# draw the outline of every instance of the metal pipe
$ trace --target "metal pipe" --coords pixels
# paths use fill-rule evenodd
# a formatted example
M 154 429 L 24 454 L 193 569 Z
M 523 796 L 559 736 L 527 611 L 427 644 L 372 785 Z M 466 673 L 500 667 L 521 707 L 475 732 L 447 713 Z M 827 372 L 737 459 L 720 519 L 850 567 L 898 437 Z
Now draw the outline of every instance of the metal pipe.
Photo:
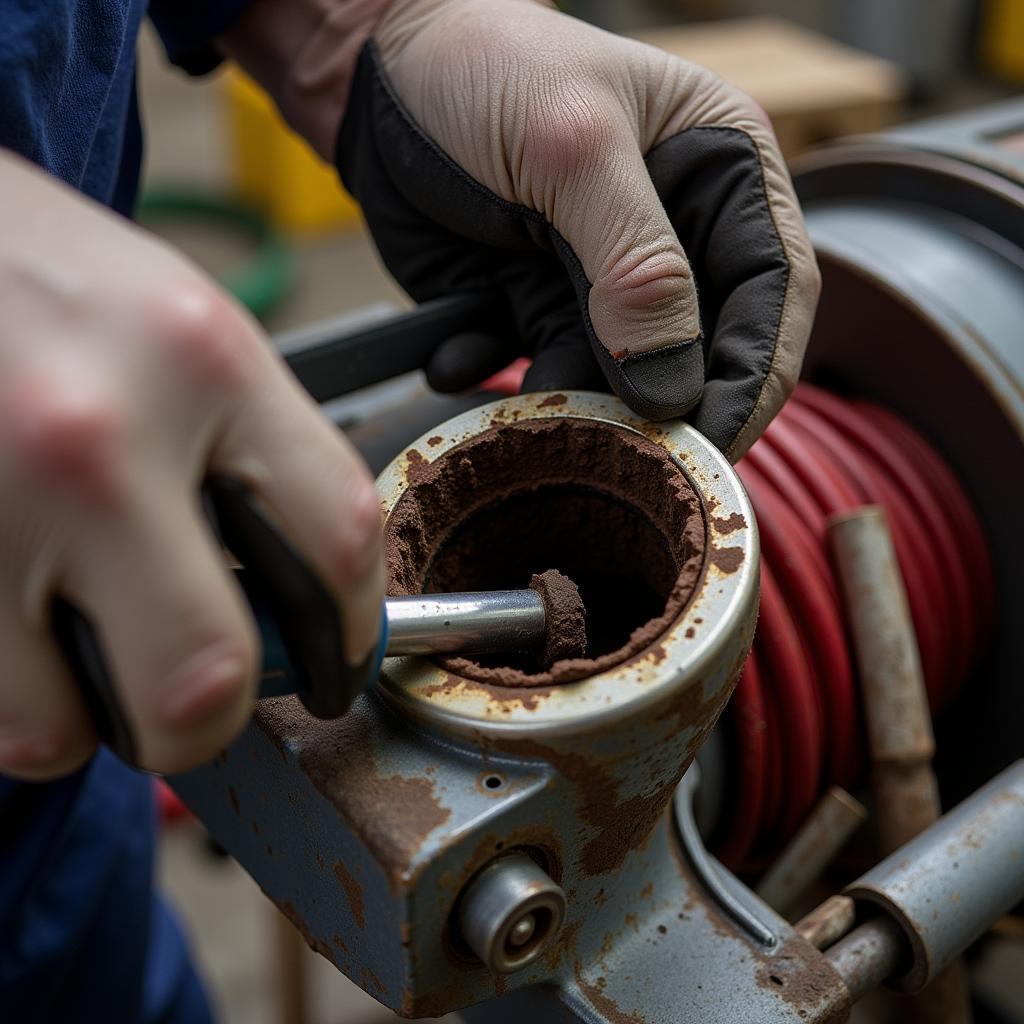
M 404 655 L 461 652 L 482 653 L 532 649 L 544 643 L 546 615 L 543 599 L 537 591 L 527 590 L 389 597 L 386 602 L 389 635 L 387 655 Z
M 892 919 L 886 916 L 879 916 L 858 927 L 830 948 L 825 954 L 826 959 L 842 978 L 853 1003 L 881 984 L 899 969 L 901 963 L 907 955 L 906 943 L 900 928 Z
M 855 902 L 850 897 L 834 894 L 795 924 L 794 929 L 804 940 L 819 949 L 827 949 L 845 935 L 853 926 L 856 916 Z
M 514 851 L 491 862 L 470 881 L 458 904 L 458 922 L 460 935 L 489 970 L 503 974 L 514 973 L 533 961 L 548 947 L 560 929 L 566 909 L 566 899 L 562 890 L 528 854 Z
M 872 763 L 872 784 L 881 852 L 887 855 L 921 833 L 939 818 L 941 807 L 937 783 L 931 764 L 934 742 L 929 705 L 913 623 L 884 508 L 877 506 L 867 506 L 832 517 L 828 529 L 848 610 L 860 676 Z M 965 967 L 952 961 L 931 989 L 906 1008 L 907 1020 L 941 1024 L 966 1024 L 972 1019 Z
M 780 914 L 788 915 L 802 896 L 822 875 L 827 867 L 853 834 L 866 820 L 867 812 L 863 805 L 841 787 L 833 785 L 819 802 L 762 878 L 754 891 Z
M 903 991 L 916 992 L 931 982 L 942 969 L 1012 907 L 1024 899 L 1024 760 L 1015 763 L 921 834 L 862 876 L 844 891 L 855 900 L 879 906 L 898 921 L 910 943 L 913 957 L 908 969 L 893 984 Z
M 934 739 L 917 644 L 885 511 L 878 506 L 866 506 L 833 517 L 827 526 L 849 614 L 863 697 L 870 749 L 877 776 L 884 775 L 894 766 L 901 770 L 929 764 L 934 752 Z M 878 809 L 887 854 L 937 818 L 939 806 L 933 783 L 922 788 L 914 808 L 916 821 L 906 822 L 907 806 L 886 802 Z M 902 834 L 910 828 L 917 828 L 910 835 Z

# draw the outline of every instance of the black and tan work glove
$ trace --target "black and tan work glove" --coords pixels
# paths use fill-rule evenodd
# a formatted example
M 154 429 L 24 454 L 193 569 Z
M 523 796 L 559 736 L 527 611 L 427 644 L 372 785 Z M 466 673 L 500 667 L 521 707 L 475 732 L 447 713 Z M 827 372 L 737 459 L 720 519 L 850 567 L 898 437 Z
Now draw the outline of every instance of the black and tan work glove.
M 441 389 L 464 389 L 523 353 L 534 359 L 524 385 L 527 390 L 612 387 L 637 413 L 654 420 L 686 416 L 734 460 L 748 448 L 779 409 L 796 381 L 816 305 L 820 279 L 790 181 L 766 117 L 754 101 L 701 67 L 577 21 L 536 0 L 393 0 L 359 57 L 335 155 L 343 181 L 360 202 L 384 263 L 418 302 L 457 290 L 500 287 L 506 292 L 520 348 L 480 335 L 453 337 L 435 356 L 427 375 Z

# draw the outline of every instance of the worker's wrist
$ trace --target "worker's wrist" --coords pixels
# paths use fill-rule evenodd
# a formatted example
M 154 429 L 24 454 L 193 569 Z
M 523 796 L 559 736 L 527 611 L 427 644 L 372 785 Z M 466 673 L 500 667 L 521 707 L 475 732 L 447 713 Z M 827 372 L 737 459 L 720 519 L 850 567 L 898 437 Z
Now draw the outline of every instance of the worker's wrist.
M 218 42 L 222 51 L 237 62 L 270 93 L 285 119 L 324 158 L 332 161 L 337 133 L 347 104 L 358 55 L 380 18 L 395 0 L 254 0 L 252 6 Z

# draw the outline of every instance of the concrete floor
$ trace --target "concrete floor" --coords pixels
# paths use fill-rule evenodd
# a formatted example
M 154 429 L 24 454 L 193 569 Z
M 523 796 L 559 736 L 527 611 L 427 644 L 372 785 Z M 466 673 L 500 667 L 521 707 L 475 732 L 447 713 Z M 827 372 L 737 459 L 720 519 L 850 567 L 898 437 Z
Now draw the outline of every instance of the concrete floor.
M 193 821 L 166 829 L 160 845 L 160 881 L 180 911 L 223 1024 L 277 1024 L 284 1021 L 280 1009 L 278 912 L 263 896 L 256 885 L 231 859 L 212 856 L 200 829 Z M 145 181 L 151 184 L 193 185 L 222 191 L 230 186 L 223 113 L 216 81 L 192 82 L 164 67 L 151 37 L 144 38 L 140 82 L 148 139 Z M 291 295 L 266 323 L 270 331 L 282 330 L 376 302 L 403 304 L 407 300 L 381 268 L 370 243 L 360 231 L 299 241 L 300 265 L 298 281 Z M 301 959 L 309 981 L 309 1024 L 382 1024 L 395 1018 L 325 961 L 302 947 Z M 1024 942 L 993 944 L 976 967 L 976 979 L 1005 1020 L 1024 1021 Z M 168 225 L 161 230 L 215 274 L 239 259 L 239 250 L 219 237 Z

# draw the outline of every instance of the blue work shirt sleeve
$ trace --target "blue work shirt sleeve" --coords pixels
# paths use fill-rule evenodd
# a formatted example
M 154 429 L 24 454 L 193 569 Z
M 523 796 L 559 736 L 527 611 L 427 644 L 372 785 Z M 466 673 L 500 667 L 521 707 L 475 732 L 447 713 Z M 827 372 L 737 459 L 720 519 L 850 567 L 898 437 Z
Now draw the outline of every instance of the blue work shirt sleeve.
M 202 75 L 216 68 L 223 56 L 215 48 L 214 39 L 229 29 L 246 8 L 251 4 L 252 0 L 151 0 L 148 13 L 162 41 L 170 60 L 190 74 Z

